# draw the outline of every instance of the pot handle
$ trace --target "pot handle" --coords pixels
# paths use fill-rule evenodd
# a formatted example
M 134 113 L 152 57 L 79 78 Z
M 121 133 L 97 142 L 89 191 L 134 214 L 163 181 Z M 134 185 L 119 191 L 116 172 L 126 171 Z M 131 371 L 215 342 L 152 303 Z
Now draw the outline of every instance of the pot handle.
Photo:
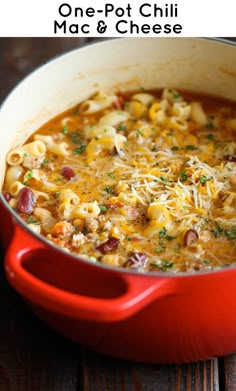
M 121 282 L 125 288 L 118 297 L 112 298 L 103 298 L 93 297 L 72 293 L 54 286 L 37 278 L 25 269 L 22 265 L 25 258 L 29 259 L 32 251 L 38 255 L 43 252 L 47 251 L 47 247 L 42 241 L 35 239 L 33 235 L 27 235 L 27 242 L 22 234 L 22 228 L 16 225 L 14 235 L 5 256 L 5 268 L 7 279 L 13 287 L 29 301 L 49 310 L 55 312 L 72 317 L 77 317 L 81 319 L 98 322 L 112 322 L 124 320 L 133 315 L 155 300 L 160 299 L 165 296 L 176 293 L 175 279 L 153 276 L 138 275 L 126 273 L 121 273 L 117 272 L 116 276 Z M 110 271 L 114 274 L 114 269 Z

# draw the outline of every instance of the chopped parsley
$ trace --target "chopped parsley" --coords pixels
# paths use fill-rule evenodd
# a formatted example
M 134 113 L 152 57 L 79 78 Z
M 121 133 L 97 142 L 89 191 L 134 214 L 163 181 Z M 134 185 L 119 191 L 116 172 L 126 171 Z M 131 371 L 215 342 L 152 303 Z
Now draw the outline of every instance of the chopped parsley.
M 167 271 L 167 269 L 171 268 L 173 266 L 173 262 L 170 262 L 164 259 L 162 261 L 161 259 L 161 264 L 159 264 L 151 263 L 151 266 L 157 268 L 162 271 Z
M 30 169 L 29 170 L 25 176 L 26 179 L 31 179 L 33 176 L 33 171 L 34 170 Z
M 115 179 L 115 175 L 111 172 L 107 174 L 109 175 L 108 176 L 114 179 Z
M 213 140 L 214 138 L 213 134 L 209 134 L 205 137 L 209 140 Z
M 176 237 L 174 236 L 166 235 L 166 240 L 169 241 L 176 239 Z
M 99 205 L 99 207 L 101 211 L 106 211 L 110 209 L 104 205 Z
M 82 139 L 78 139 L 75 137 L 73 138 L 72 139 L 72 143 L 75 144 L 82 144 L 84 140 Z
M 86 148 L 86 145 L 80 145 L 80 146 L 74 149 L 73 152 L 74 155 L 78 155 L 84 152 Z
M 215 126 L 211 123 L 209 123 L 204 126 L 209 129 L 213 129 L 214 127 Z
M 126 126 L 124 125 L 119 125 L 117 129 L 119 131 L 125 131 L 126 130 Z
M 161 238 L 165 237 L 167 232 L 165 227 L 163 227 L 159 233 L 159 238 Z
M 178 151 L 179 149 L 179 147 L 178 146 L 174 146 L 170 149 L 173 151 Z
M 181 173 L 179 174 L 181 182 L 186 182 L 187 180 L 187 175 L 185 171 L 181 171 L 183 172 L 179 172 Z
M 208 178 L 204 175 L 202 175 L 199 180 L 201 184 L 204 184 L 208 181 L 212 179 L 212 177 Z
M 173 95 L 174 99 L 177 99 L 181 97 L 181 95 L 179 93 L 173 92 Z
M 208 259 L 203 259 L 203 261 L 202 261 L 205 265 L 209 265 L 210 264 L 210 260 Z
M 174 99 L 179 99 L 181 96 L 179 93 L 171 89 L 168 89 L 168 92 L 171 93 Z
M 63 130 L 62 128 L 62 132 L 64 135 L 68 134 L 68 127 L 66 126 L 64 126 Z
M 169 179 L 167 177 L 161 176 L 160 179 L 164 182 L 169 182 Z
M 196 150 L 197 148 L 195 146 L 191 145 L 187 145 L 186 148 L 188 150 Z
M 78 113 L 78 108 L 75 108 L 72 112 L 73 115 L 77 115 Z
M 113 194 L 111 193 L 113 192 L 111 187 L 110 186 L 106 186 L 104 190 L 109 194 Z
M 81 231 L 84 235 L 87 235 L 88 234 L 88 230 L 87 229 L 85 225 Z
M 47 158 L 46 158 L 42 161 L 41 166 L 42 168 L 45 164 L 49 163 L 49 159 Z
M 224 230 L 224 232 L 225 236 L 229 239 L 235 239 L 236 237 L 236 226 L 235 226 L 230 230 Z
M 166 250 L 165 249 L 164 247 L 158 247 L 153 250 L 157 253 L 160 253 Z
M 215 238 L 219 237 L 223 231 L 223 229 L 217 221 L 214 222 L 217 229 L 214 231 L 213 230 Z
M 217 221 L 214 221 L 215 227 L 216 225 L 216 230 L 213 230 L 214 236 L 216 238 L 220 236 L 222 234 L 224 234 L 228 239 L 233 240 L 231 239 L 236 239 L 236 226 L 234 226 L 230 229 L 225 229 L 221 226 L 220 225 Z
M 30 216 L 30 218 L 29 216 L 26 220 L 27 223 L 35 224 L 36 225 L 40 225 L 41 224 L 40 221 L 37 220 Z
M 166 241 L 170 241 L 177 238 L 174 236 L 167 235 L 167 232 L 165 227 L 163 227 L 159 232 L 159 238 L 162 239 L 162 238 L 168 240 Z

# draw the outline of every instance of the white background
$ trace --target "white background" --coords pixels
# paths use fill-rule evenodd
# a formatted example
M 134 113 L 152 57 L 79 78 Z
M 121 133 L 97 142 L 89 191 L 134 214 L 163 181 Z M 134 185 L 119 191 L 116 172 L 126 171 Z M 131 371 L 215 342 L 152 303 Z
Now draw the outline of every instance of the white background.
M 64 37 L 63 29 L 54 34 L 54 20 L 61 24 L 65 19 L 68 27 L 75 22 L 80 26 L 85 23 L 90 25 L 89 34 L 84 34 L 81 32 L 72 35 L 67 28 L 66 36 L 103 37 L 136 36 L 138 34 L 119 34 L 115 28 L 116 23 L 121 19 L 129 21 L 132 19 L 137 25 L 148 24 L 150 25 L 157 24 L 163 25 L 169 22 L 172 26 L 175 24 L 181 24 L 183 28 L 181 34 L 166 34 L 164 33 L 156 34 L 151 31 L 147 34 L 143 34 L 140 30 L 138 36 L 181 36 L 185 37 L 196 36 L 206 36 L 210 37 L 219 36 L 231 37 L 236 36 L 236 0 L 177 0 L 173 1 L 165 0 L 156 1 L 124 0 L 49 0 L 0 0 L 0 36 L 5 37 L 13 37 L 17 36 L 26 37 Z M 104 9 L 106 3 L 114 4 L 115 9 L 121 7 L 126 8 L 128 3 L 132 6 L 131 18 L 127 17 L 127 13 L 122 17 L 116 16 L 115 12 L 109 14 L 109 18 L 105 18 L 103 13 L 97 13 L 91 18 L 84 16 L 83 18 L 70 16 L 66 18 L 61 17 L 58 12 L 59 6 L 64 3 L 70 4 L 71 8 L 80 7 L 84 10 L 90 7 L 96 9 Z M 139 6 L 144 3 L 155 4 L 160 7 L 164 7 L 168 3 L 178 4 L 178 18 L 151 17 L 145 18 L 139 14 Z M 102 20 L 107 24 L 106 34 L 98 34 L 97 29 L 98 20 Z M 150 11 L 154 10 L 151 6 Z

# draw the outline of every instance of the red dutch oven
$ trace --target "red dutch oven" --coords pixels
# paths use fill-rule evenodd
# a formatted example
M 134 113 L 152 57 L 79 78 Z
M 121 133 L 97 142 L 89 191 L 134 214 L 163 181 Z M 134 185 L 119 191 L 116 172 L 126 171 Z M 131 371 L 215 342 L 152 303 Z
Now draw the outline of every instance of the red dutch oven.
M 93 263 L 67 253 L 42 237 L 31 232 L 1 196 L 0 208 L 1 218 L 1 237 L 5 250 L 5 270 L 8 281 L 27 301 L 35 313 L 49 325 L 65 336 L 97 351 L 121 358 L 137 361 L 156 363 L 188 362 L 227 354 L 236 350 L 236 267 L 208 272 L 182 273 L 178 274 L 153 272 L 145 274 Z M 211 94 L 236 100 L 236 46 L 231 43 L 209 39 L 140 38 L 136 39 L 118 39 L 95 44 L 69 53 L 54 60 L 40 68 L 19 84 L 4 102 L 0 111 L 0 127 L 8 137 L 0 140 L 1 184 L 4 177 L 6 155 L 9 149 L 24 142 L 27 137 L 49 119 L 86 98 L 97 90 L 112 87 L 134 90 L 142 86 L 149 88 L 171 87 Z

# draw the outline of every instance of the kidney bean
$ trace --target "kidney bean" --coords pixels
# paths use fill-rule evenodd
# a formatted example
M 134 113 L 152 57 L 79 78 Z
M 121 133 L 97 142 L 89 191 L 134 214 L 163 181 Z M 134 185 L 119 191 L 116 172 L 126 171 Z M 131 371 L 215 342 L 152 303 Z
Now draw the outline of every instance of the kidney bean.
M 28 214 L 30 214 L 33 212 L 35 204 L 35 200 L 34 195 L 31 189 L 27 187 L 24 187 L 19 191 L 17 204 L 17 208 L 19 211 L 20 212 Z
M 146 254 L 144 253 L 138 252 L 134 252 L 132 253 L 131 253 L 130 257 L 127 262 L 126 265 L 128 267 L 137 268 L 137 269 L 143 266 L 144 266 L 145 262 L 147 258 Z
M 102 244 L 95 248 L 103 254 L 105 254 L 110 251 L 118 247 L 119 241 L 119 240 L 115 238 L 111 238 L 106 241 L 106 242 Z
M 118 96 L 116 102 L 115 100 L 112 104 L 115 109 L 120 110 L 121 110 L 124 105 L 124 98 L 122 96 Z
M 8 203 L 12 198 L 11 194 L 7 192 L 3 192 L 3 194 L 2 192 L 3 196 Z
M 196 240 L 197 242 L 199 237 L 197 232 L 195 231 L 197 230 L 191 229 L 187 231 L 186 232 L 184 236 L 184 245 L 189 246 L 196 242 Z
M 223 156 L 224 159 L 230 162 L 236 162 L 236 155 L 227 155 Z
M 222 202 L 226 200 L 228 196 L 224 191 L 220 190 L 218 193 L 218 197 Z
M 75 176 L 76 175 L 73 169 L 69 167 L 65 166 L 66 167 L 63 167 L 61 171 L 61 175 L 68 180 L 69 180 Z

